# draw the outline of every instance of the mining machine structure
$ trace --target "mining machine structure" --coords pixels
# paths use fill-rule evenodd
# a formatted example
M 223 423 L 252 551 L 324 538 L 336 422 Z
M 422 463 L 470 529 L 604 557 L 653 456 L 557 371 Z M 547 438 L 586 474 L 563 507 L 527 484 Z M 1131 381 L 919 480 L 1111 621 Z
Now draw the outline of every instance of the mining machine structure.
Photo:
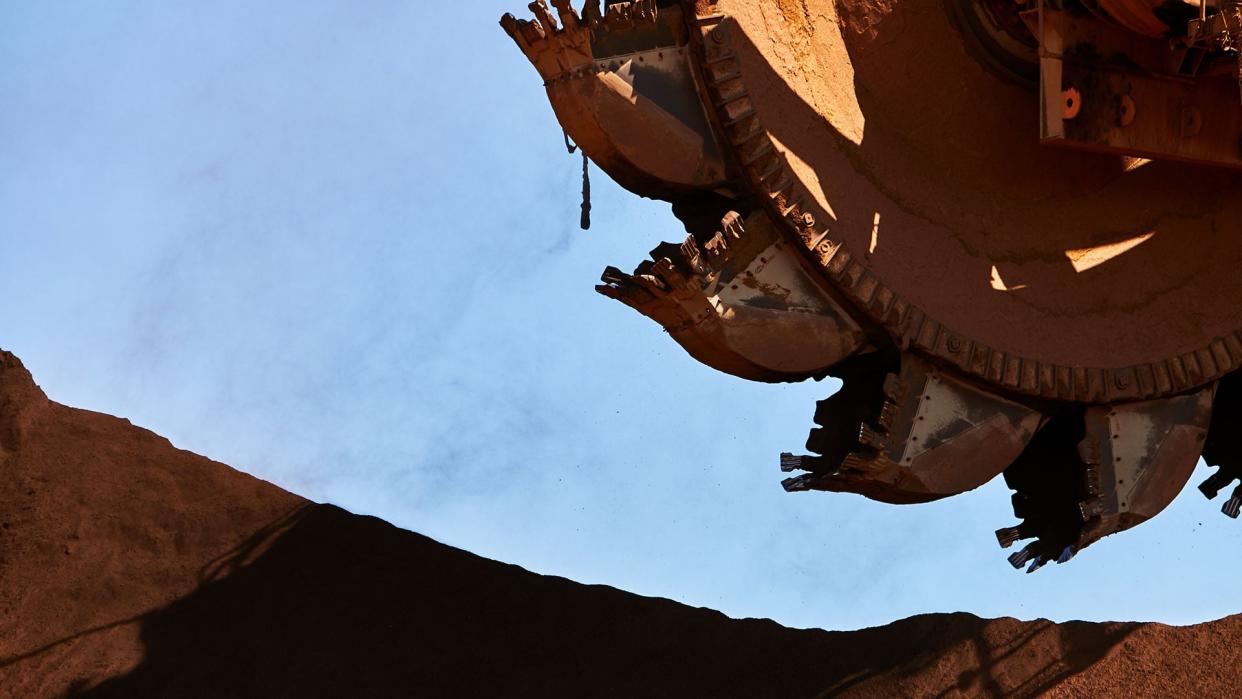
M 1217 470 L 1199 489 L 1212 498 L 1242 476 L 1242 96 L 1239 91 L 1242 6 L 1237 0 L 650 0 L 603 3 L 535 0 L 524 20 L 505 14 L 500 23 L 537 71 L 566 138 L 615 181 L 634 194 L 668 201 L 687 233 L 684 241 L 660 243 L 631 273 L 608 267 L 597 290 L 659 323 L 696 360 L 726 373 L 757 381 L 781 382 L 838 377 L 843 386 L 817 405 L 805 455 L 781 454 L 785 490 L 849 492 L 896 504 L 927 502 L 969 490 L 1003 474 L 1018 523 L 996 531 L 1003 548 L 1026 542 L 1008 560 L 1031 571 L 1157 515 L 1185 487 L 1201 454 Z M 1241 485 L 1222 507 L 1233 518 L 1242 510 Z

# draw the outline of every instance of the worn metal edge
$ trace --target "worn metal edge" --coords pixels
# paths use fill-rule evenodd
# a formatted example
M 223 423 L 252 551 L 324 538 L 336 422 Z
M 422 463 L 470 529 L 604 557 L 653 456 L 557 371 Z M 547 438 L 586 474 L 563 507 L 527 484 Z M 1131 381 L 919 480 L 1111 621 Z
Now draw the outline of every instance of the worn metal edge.
M 883 327 L 902 350 L 908 348 L 1003 391 L 1047 399 L 1096 404 L 1152 399 L 1184 393 L 1203 386 L 1238 368 L 1242 361 L 1242 335 L 1238 331 L 1214 339 L 1204 347 L 1170 358 L 1119 368 L 1085 367 L 1045 362 L 984 345 L 944 325 L 891 289 L 840 240 L 836 240 L 824 222 L 829 220 L 789 166 L 784 153 L 770 137 L 750 99 L 738 55 L 731 47 L 724 15 L 700 16 L 688 11 L 687 20 L 691 22 L 691 46 L 699 53 L 696 65 L 710 98 L 708 107 L 722 131 L 720 139 L 744 174 L 748 185 L 772 216 L 784 223 L 785 232 L 856 309 Z

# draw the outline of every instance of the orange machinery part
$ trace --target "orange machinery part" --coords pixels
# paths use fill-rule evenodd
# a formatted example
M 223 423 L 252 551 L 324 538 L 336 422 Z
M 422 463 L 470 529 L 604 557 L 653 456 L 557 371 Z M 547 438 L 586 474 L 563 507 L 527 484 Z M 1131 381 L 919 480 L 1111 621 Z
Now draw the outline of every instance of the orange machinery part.
M 1115 20 L 1131 31 L 1150 37 L 1160 37 L 1165 35 L 1170 31 L 1170 27 L 1156 16 L 1155 10 L 1165 4 L 1165 0 L 1098 0 L 1099 6 Z

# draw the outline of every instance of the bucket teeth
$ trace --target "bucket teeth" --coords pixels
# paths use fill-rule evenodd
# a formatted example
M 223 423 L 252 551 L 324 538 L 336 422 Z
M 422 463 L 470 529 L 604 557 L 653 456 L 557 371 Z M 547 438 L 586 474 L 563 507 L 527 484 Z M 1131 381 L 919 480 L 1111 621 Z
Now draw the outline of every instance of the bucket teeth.
M 1009 548 L 1017 541 L 1022 538 L 1020 528 L 1018 527 L 1006 527 L 997 530 L 995 532 L 999 545 L 1003 548 Z
M 1208 500 L 1213 499 L 1219 494 L 1219 491 L 1228 486 L 1234 479 L 1232 475 L 1228 475 L 1222 468 L 1200 484 L 1198 488 Z
M 1232 484 L 1235 480 L 1239 480 L 1242 476 L 1238 471 L 1234 462 L 1222 464 L 1216 472 L 1197 487 L 1208 499 L 1214 499 L 1220 491 Z M 1230 518 L 1237 519 L 1242 511 L 1242 482 L 1234 490 L 1229 499 L 1222 505 L 1221 512 Z
M 601 275 L 601 280 L 607 284 L 622 284 L 628 281 L 630 276 L 614 266 L 606 266 Z
M 602 19 L 599 0 L 584 0 L 582 12 L 582 18 L 583 22 L 593 29 Z
M 1083 522 L 1087 522 L 1100 515 L 1102 511 L 1103 507 L 1098 498 L 1092 498 L 1079 503 L 1078 507 L 1081 518 Z
M 801 470 L 809 471 L 813 469 L 812 463 L 813 457 L 801 455 L 797 455 L 786 452 L 780 455 L 780 470 L 785 473 Z
M 1007 483 L 1014 491 L 1014 513 L 1023 523 L 1017 528 L 1036 541 L 1010 559 L 1014 565 L 1031 560 L 1033 570 L 1051 561 L 1063 564 L 1092 542 L 1145 522 L 1166 507 L 1188 479 L 1198 455 L 1197 450 L 1184 448 L 1203 440 L 1211 413 L 1213 392 L 1210 387 L 1197 392 L 1163 399 L 1106 406 L 1070 406 L 1053 415 L 1004 474 Z M 1242 511 L 1242 487 L 1224 507 L 1225 514 L 1236 518 Z M 1234 479 L 1215 477 L 1200 487 L 1209 495 Z M 996 532 L 1002 547 L 1015 537 L 1012 528 Z
M 707 267 L 695 238 L 692 233 L 683 242 L 679 247 L 679 255 L 684 264 L 695 274 L 706 279 L 710 274 L 711 270 Z
M 831 396 L 817 403 L 814 420 L 820 426 L 812 430 L 806 445 L 810 451 L 822 455 L 825 463 L 834 469 L 840 466 L 849 455 L 857 452 L 866 441 L 879 441 L 879 436 L 871 426 L 876 422 L 883 405 L 882 383 L 889 372 L 888 360 L 876 354 L 857 357 L 833 372 L 843 381 L 841 388 Z
M 1084 450 L 1091 457 L 1090 449 L 1080 449 L 1083 436 L 1083 411 L 1069 410 L 1054 415 L 1035 435 L 1022 453 L 1004 473 L 1005 482 L 1015 491 L 1012 496 L 1014 516 L 1023 521 L 1019 525 L 998 530 L 997 537 L 1002 546 L 1020 539 L 1034 538 L 1024 549 L 1009 556 L 1009 563 L 1018 569 L 1038 558 L 1041 566 L 1076 542 L 1084 526 L 1084 516 L 1088 515 L 1094 501 L 1088 492 L 1088 484 L 1092 479 L 1083 460 Z
M 1099 474 L 1098 463 L 1086 462 L 1087 464 L 1084 473 L 1083 481 L 1085 492 L 1090 496 L 1094 497 L 1099 495 L 1101 491 L 1100 472 Z
M 727 240 L 737 240 L 742 238 L 745 234 L 744 218 L 737 211 L 729 211 L 720 219 L 720 234 Z
M 1015 569 L 1020 569 L 1036 556 L 1034 550 L 1037 544 L 1033 543 L 1007 557 L 1009 562 Z
M 812 483 L 816 477 L 814 474 L 804 474 L 782 480 L 781 484 L 786 492 L 802 492 L 812 490 Z
M 685 247 L 685 241 L 680 244 L 668 242 L 661 242 L 655 248 L 650 251 L 650 258 L 653 262 L 663 260 L 667 260 L 684 273 L 689 273 L 693 272 L 691 265 L 687 257 Z
M 1216 471 L 1197 487 L 1209 499 L 1214 499 L 1218 493 L 1238 480 L 1242 480 L 1242 431 L 1236 427 L 1242 418 L 1242 372 L 1235 371 L 1222 378 L 1217 385 L 1211 420 L 1202 451 L 1203 460 L 1210 466 L 1217 467 Z M 1242 484 L 1240 484 L 1221 508 L 1222 513 L 1232 518 L 1237 518 L 1242 510 Z
M 610 24 L 621 26 L 634 25 L 642 21 L 650 22 L 656 20 L 658 9 L 655 0 L 632 0 L 628 2 L 619 2 L 608 5 L 605 14 L 605 21 Z
M 706 282 L 697 274 L 694 262 L 686 257 L 686 244 L 661 243 L 652 252 L 652 257 L 639 263 L 632 274 L 627 274 L 613 266 L 606 267 L 600 278 L 603 283 L 594 287 L 598 293 L 620 301 L 660 323 L 668 330 L 701 321 L 715 312 L 701 290 Z
M 551 14 L 544 0 L 536 0 L 528 4 L 529 9 L 546 29 L 553 32 L 558 31 L 558 26 L 556 21 Z
M 1226 501 L 1222 507 L 1222 512 L 1230 518 L 1237 519 L 1242 511 L 1242 484 L 1234 490 L 1229 500 Z
M 560 18 L 562 23 L 567 29 L 575 26 L 579 23 L 580 19 L 570 0 L 552 0 L 552 4 Z
M 884 449 L 887 445 L 886 440 L 881 432 L 866 425 L 862 424 L 859 429 L 858 442 L 862 446 L 877 450 Z
M 886 434 L 891 433 L 900 406 L 890 400 L 886 400 L 882 407 L 877 420 L 877 425 L 880 430 Z
M 834 367 L 830 373 L 844 381 L 839 391 L 817 404 L 814 419 L 818 426 L 812 430 L 805 447 L 820 458 L 812 471 L 825 477 L 814 484 L 816 489 L 857 493 L 874 500 L 898 504 L 928 502 L 976 488 L 1000 473 L 1017 457 L 1040 423 L 1041 413 L 946 376 L 929 363 L 911 355 L 874 352 Z

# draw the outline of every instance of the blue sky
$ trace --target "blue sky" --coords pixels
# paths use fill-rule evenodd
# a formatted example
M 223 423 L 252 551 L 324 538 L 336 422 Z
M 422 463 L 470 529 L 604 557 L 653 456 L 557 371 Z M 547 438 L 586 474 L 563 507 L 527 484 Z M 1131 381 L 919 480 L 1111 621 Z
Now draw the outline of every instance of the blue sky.
M 51 397 L 61 402 L 127 417 L 189 448 L 305 495 L 380 517 L 459 547 L 542 572 L 799 626 L 855 629 L 922 612 L 963 610 L 986 616 L 1200 621 L 1232 613 L 1241 528 L 1190 487 L 1159 519 L 1095 545 L 1071 562 L 1027 576 L 1009 569 L 991 531 L 1013 523 L 1007 490 L 999 479 L 976 492 L 921 507 L 888 507 L 852 496 L 782 492 L 776 455 L 802 448 L 816 401 L 836 388 L 835 382 L 761 386 L 715 372 L 691 360 L 654 324 L 591 290 L 604 265 L 632 268 L 657 242 L 685 237 L 666 204 L 632 197 L 594 170 L 593 230 L 577 230 L 579 161 L 568 155 L 536 74 L 495 22 L 523 2 L 461 2 L 6 3 L 0 15 L 0 346 L 19 354 Z

